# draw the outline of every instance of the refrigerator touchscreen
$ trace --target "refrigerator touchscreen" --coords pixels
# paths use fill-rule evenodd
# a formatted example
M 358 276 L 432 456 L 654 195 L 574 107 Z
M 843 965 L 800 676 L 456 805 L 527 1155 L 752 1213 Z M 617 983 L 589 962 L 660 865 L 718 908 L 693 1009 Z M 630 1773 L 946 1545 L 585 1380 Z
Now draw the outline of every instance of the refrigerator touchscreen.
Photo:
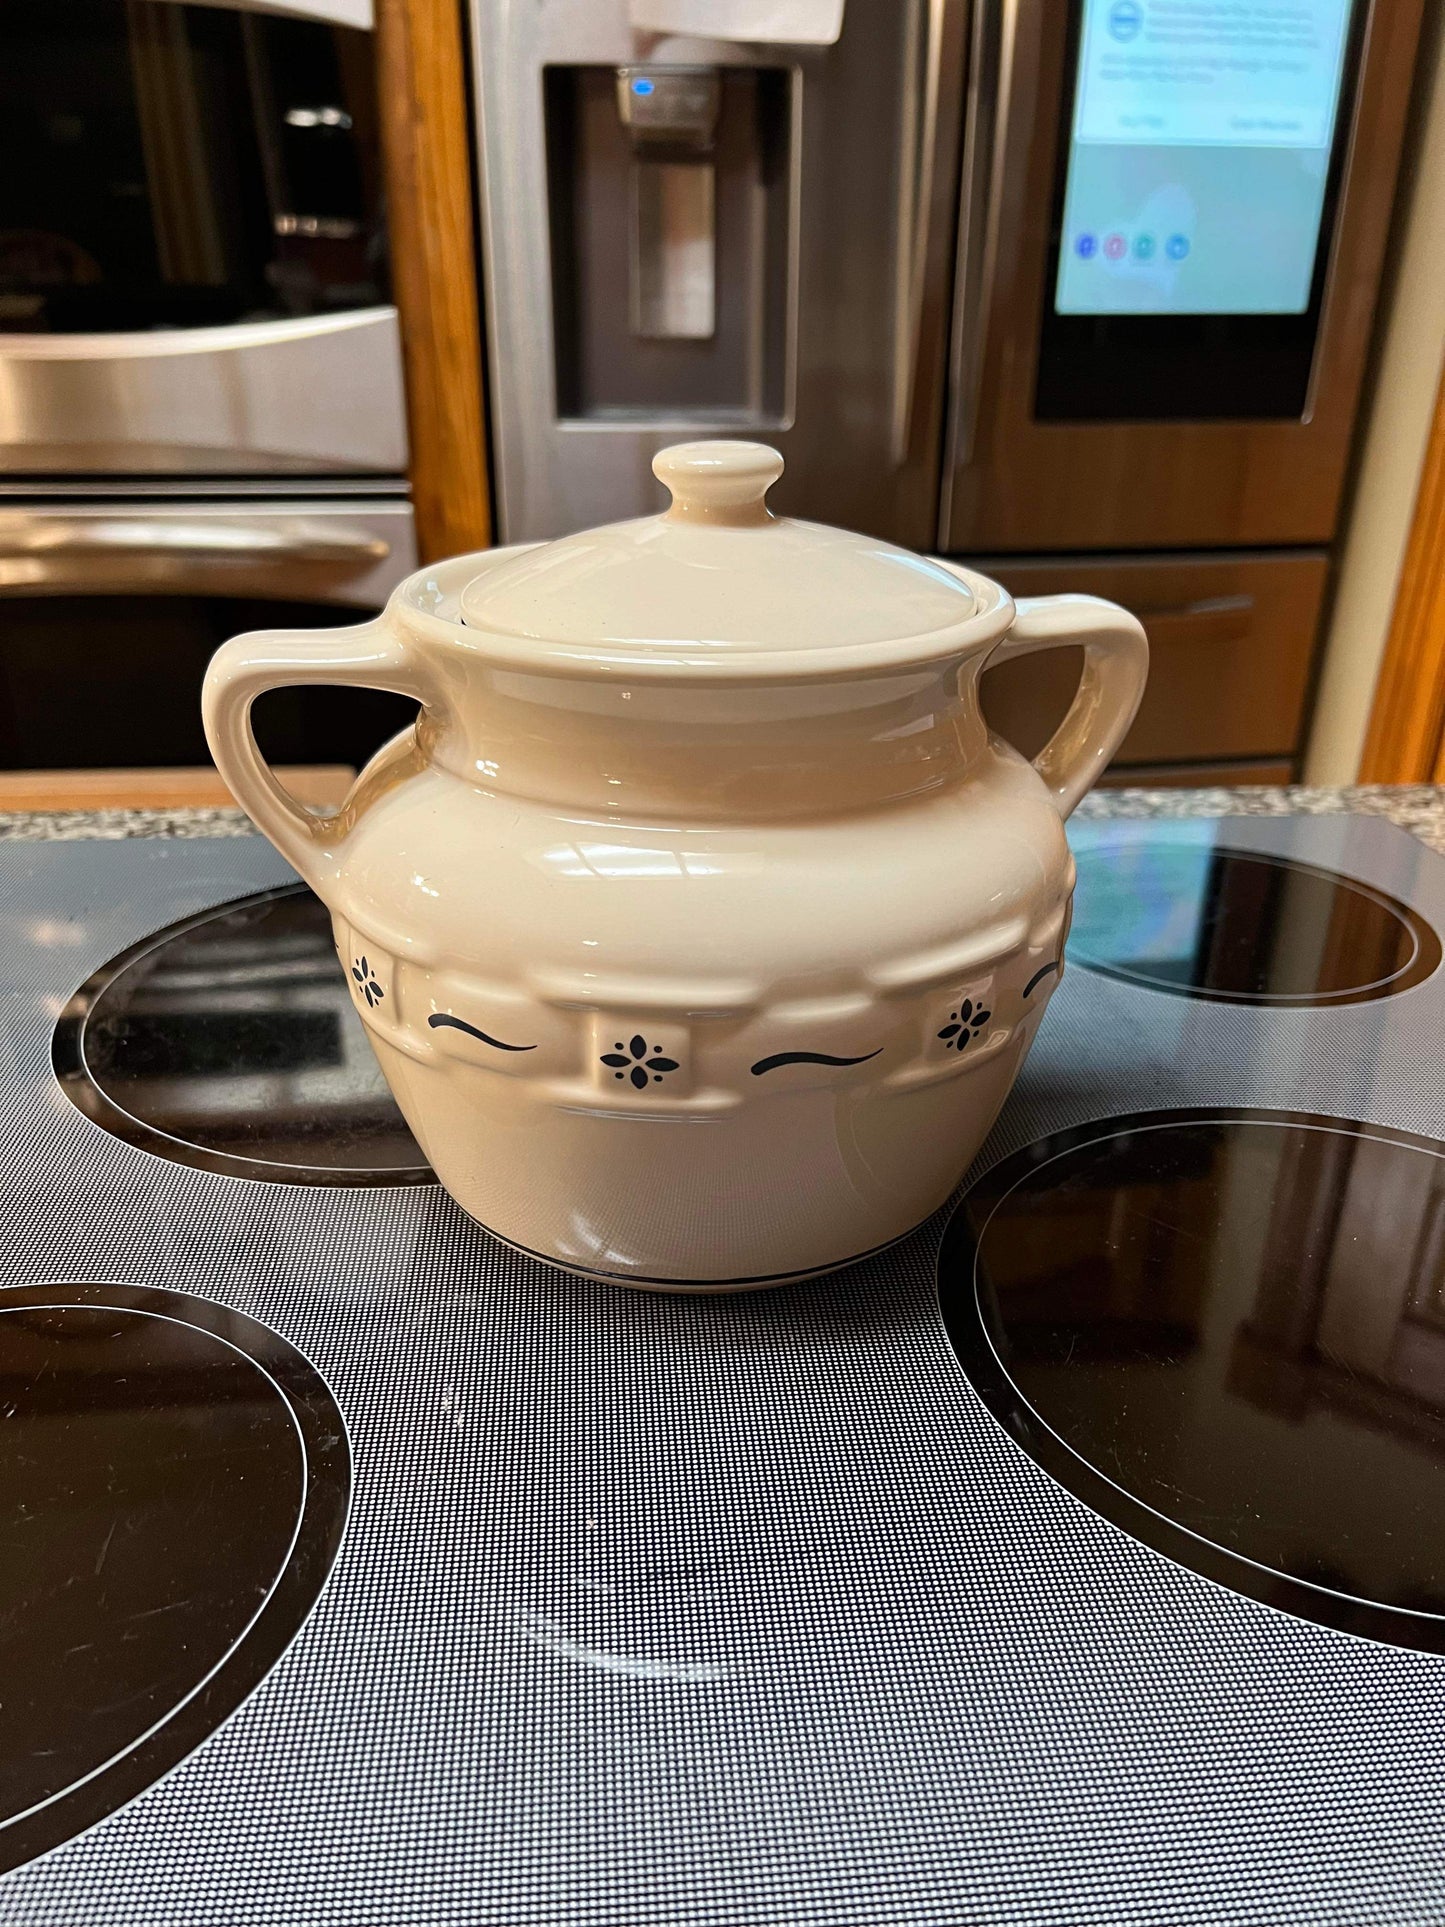
M 1349 29 L 1349 0 L 1085 0 L 1081 24 L 1055 300 L 1059 314 L 1303 314 L 1310 302 Z

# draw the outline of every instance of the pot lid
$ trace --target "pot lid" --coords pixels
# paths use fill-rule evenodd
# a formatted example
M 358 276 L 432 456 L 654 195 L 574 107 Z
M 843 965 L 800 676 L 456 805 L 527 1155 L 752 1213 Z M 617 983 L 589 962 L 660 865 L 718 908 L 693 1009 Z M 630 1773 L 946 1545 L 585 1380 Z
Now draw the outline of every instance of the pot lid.
M 773 515 L 764 504 L 767 490 L 783 471 L 783 457 L 765 445 L 720 439 L 672 446 L 654 457 L 653 471 L 672 493 L 665 513 L 581 532 L 502 559 L 473 579 L 461 596 L 462 620 L 468 629 L 560 649 L 567 659 L 741 670 L 745 662 L 781 671 L 785 657 L 805 676 L 846 651 L 856 664 L 860 647 L 891 644 L 879 654 L 895 662 L 914 644 L 920 659 L 942 654 L 980 606 L 972 584 L 959 572 L 887 542 L 828 526 Z

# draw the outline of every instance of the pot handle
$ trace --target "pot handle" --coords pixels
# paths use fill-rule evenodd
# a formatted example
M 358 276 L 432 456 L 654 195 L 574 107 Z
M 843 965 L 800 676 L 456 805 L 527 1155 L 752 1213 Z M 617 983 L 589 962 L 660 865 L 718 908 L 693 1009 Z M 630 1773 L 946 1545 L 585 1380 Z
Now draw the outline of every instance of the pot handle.
M 1084 664 L 1077 692 L 1067 714 L 1034 763 L 1063 818 L 1069 816 L 1102 773 L 1135 718 L 1146 684 L 1149 652 L 1145 631 L 1135 616 L 1107 600 L 1079 593 L 1019 598 L 1014 624 L 989 655 L 984 668 L 1053 647 L 1083 646 Z
M 218 771 L 243 809 L 313 888 L 333 860 L 334 847 L 346 831 L 345 817 L 317 815 L 297 804 L 263 760 L 249 720 L 254 700 L 268 689 L 301 684 L 351 685 L 386 690 L 424 702 L 434 697 L 419 648 L 383 617 L 348 628 L 316 631 L 260 631 L 243 634 L 222 645 L 210 662 L 203 682 L 202 707 L 205 735 Z

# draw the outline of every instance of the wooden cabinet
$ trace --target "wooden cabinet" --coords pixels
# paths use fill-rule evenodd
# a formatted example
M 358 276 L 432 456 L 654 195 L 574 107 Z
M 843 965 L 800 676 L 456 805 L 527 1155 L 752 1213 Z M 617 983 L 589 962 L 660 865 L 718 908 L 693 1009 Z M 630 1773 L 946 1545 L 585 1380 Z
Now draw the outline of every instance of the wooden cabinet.
M 425 563 L 491 543 L 478 285 L 462 23 L 456 0 L 377 0 L 376 19 L 380 132 L 387 190 L 394 295 L 401 323 L 411 451 L 411 478 L 419 553 Z

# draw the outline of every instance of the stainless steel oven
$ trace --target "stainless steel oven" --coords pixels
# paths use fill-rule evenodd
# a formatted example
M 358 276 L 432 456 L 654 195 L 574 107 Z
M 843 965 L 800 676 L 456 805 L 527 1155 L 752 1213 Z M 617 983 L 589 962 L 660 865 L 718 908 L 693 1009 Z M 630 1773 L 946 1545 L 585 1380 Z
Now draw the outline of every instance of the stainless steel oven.
M 0 768 L 204 765 L 198 690 L 208 655 L 231 633 L 274 623 L 329 625 L 373 611 L 416 562 L 397 317 L 389 296 L 369 0 L 221 0 L 65 0 L 62 5 L 0 9 L 0 720 Z M 302 691 L 260 712 L 272 754 L 287 763 L 359 763 L 411 711 L 384 697 L 320 701 Z
M 0 16 L 0 474 L 403 474 L 406 444 L 397 319 L 388 295 L 371 36 L 361 25 L 336 25 L 336 0 L 291 0 L 284 14 L 175 0 L 64 0 L 64 5 L 6 8 Z
M 1156 678 L 1124 757 L 1135 768 L 1288 773 L 1301 747 L 1335 530 L 1378 289 L 1421 25 L 1420 0 L 857 0 L 786 9 L 791 24 L 831 16 L 818 41 L 686 38 L 651 26 L 676 11 L 661 0 L 473 0 L 498 510 L 504 540 L 523 540 L 658 505 L 650 455 L 687 433 L 737 433 L 775 441 L 788 457 L 778 507 L 990 563 L 1012 587 L 1099 582 L 1140 605 L 1156 646 Z M 998 680 L 999 717 L 1038 735 L 1057 692 L 1031 674 Z M 739 3 L 717 12 L 765 35 L 779 10 Z

